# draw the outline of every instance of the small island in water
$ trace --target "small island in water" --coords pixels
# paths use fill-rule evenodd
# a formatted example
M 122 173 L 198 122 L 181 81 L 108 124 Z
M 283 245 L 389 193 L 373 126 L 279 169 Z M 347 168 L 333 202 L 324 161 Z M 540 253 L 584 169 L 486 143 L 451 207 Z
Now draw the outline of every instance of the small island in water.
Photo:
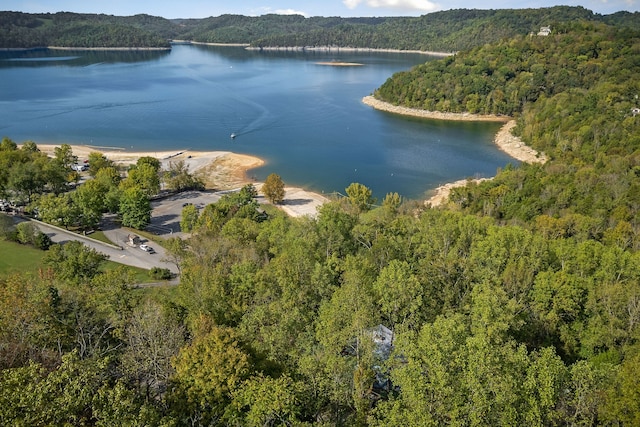
M 323 61 L 321 62 L 316 62 L 316 65 L 330 66 L 347 67 L 358 66 L 362 66 L 365 64 L 359 63 L 350 62 L 332 61 Z

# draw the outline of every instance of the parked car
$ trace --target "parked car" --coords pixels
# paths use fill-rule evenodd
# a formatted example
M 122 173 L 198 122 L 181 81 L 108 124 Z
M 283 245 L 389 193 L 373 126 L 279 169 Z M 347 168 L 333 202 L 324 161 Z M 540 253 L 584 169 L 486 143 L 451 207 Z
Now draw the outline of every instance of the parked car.
M 142 250 L 151 254 L 155 253 L 154 249 L 151 247 L 145 244 L 142 244 L 138 247 Z

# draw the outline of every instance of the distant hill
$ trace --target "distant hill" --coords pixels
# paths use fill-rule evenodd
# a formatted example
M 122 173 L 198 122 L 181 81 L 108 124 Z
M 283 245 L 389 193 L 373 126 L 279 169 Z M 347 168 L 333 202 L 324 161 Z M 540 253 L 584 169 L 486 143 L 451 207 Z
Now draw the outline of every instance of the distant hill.
M 0 12 L 0 48 L 25 48 L 51 46 L 72 47 L 137 47 L 141 48 L 164 47 L 170 47 L 169 40 L 177 34 L 175 25 L 163 18 L 152 17 L 147 15 L 138 15 L 130 17 L 118 17 L 106 15 L 82 14 L 63 12 L 52 14 L 28 14 L 17 12 Z
M 184 39 L 198 42 L 217 43 L 246 43 L 257 47 L 274 46 L 332 46 L 432 51 L 458 51 L 516 36 L 538 31 L 541 26 L 556 26 L 564 22 L 593 21 L 633 28 L 640 28 L 640 13 L 619 12 L 611 15 L 599 15 L 581 7 L 558 6 L 538 9 L 480 10 L 461 9 L 438 12 L 416 17 L 347 18 L 333 17 L 305 17 L 298 15 L 278 15 L 272 14 L 255 17 L 227 15 L 202 19 L 182 19 L 172 20 L 146 15 L 137 15 L 128 17 L 60 12 L 55 14 L 28 14 L 16 12 L 0 12 L 0 48 L 18 48 L 42 46 L 99 47 L 129 46 L 134 47 L 165 47 L 170 39 Z
M 509 10 L 451 10 L 413 17 L 350 18 L 268 15 L 253 17 L 226 15 L 199 20 L 179 21 L 185 30 L 184 38 L 200 42 L 247 43 L 257 47 L 290 46 L 329 46 L 434 51 L 458 51 L 497 41 L 503 38 L 537 32 L 541 26 L 553 26 L 563 22 L 584 21 L 604 22 L 611 25 L 640 26 L 640 14 L 624 12 L 603 16 L 581 7 L 558 6 L 553 8 Z

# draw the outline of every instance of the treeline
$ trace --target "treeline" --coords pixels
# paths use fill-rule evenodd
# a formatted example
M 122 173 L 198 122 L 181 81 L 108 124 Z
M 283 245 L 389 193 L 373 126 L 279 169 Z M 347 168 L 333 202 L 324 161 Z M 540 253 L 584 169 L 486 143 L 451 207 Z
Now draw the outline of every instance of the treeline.
M 41 151 L 33 141 L 26 141 L 19 149 L 15 142 L 5 136 L 0 144 L 0 199 L 7 200 L 19 211 L 33 214 L 36 218 L 48 223 L 74 230 L 91 230 L 98 226 L 104 213 L 117 213 L 123 225 L 143 230 L 149 224 L 151 215 L 151 197 L 159 195 L 162 183 L 166 190 L 175 192 L 203 188 L 203 182 L 191 174 L 183 161 L 171 162 L 166 170 L 162 169 L 160 161 L 152 157 L 141 157 L 135 164 L 123 170 L 99 152 L 91 152 L 83 168 L 67 143 L 54 149 L 54 156 L 50 157 Z M 85 177 L 80 173 L 86 168 Z M 82 185 L 77 184 L 84 178 Z
M 236 15 L 226 15 L 199 20 L 184 20 L 179 23 L 190 30 L 181 37 L 201 42 L 249 43 L 254 47 L 275 46 L 347 46 L 351 47 L 452 52 L 495 42 L 503 38 L 538 31 L 542 25 L 554 25 L 559 22 L 586 21 L 605 21 L 615 25 L 624 25 L 632 27 L 640 23 L 640 14 L 624 12 L 606 16 L 601 16 L 581 7 L 558 6 L 553 8 L 512 10 L 452 10 L 433 13 L 416 18 L 408 17 L 362 18 L 314 17 L 271 15 L 252 17 Z
M 433 110 L 512 115 L 518 118 L 517 134 L 528 144 L 550 156 L 551 160 L 543 166 L 530 165 L 502 170 L 492 181 L 454 191 L 451 200 L 466 212 L 481 213 L 505 221 L 522 221 L 540 232 L 567 235 L 583 234 L 598 240 L 618 241 L 621 246 L 638 249 L 640 185 L 638 147 L 640 147 L 639 82 L 630 76 L 640 73 L 639 31 L 614 28 L 603 24 L 575 23 L 556 27 L 549 37 L 526 36 L 475 49 L 440 61 L 434 61 L 393 76 L 375 94 L 392 103 Z
M 370 209 L 371 191 L 358 183 L 347 188 L 347 198 L 323 204 L 316 218 L 290 218 L 270 206 L 258 212 L 252 185 L 198 211 L 188 208 L 193 234 L 188 240 L 173 238 L 164 243 L 171 259 L 180 266 L 181 282 L 177 288 L 141 292 L 122 271 L 100 272 L 101 255 L 70 243 L 47 253 L 40 278 L 17 274 L 0 280 L 0 418 L 5 425 L 245 425 L 396 425 L 417 426 L 449 423 L 476 425 L 633 425 L 638 419 L 639 322 L 640 264 L 638 252 L 586 238 L 546 235 L 518 226 L 499 226 L 488 218 L 403 204 L 397 194 L 387 195 L 380 208 Z
M 81 14 L 62 12 L 54 14 L 28 14 L 16 12 L 0 12 L 0 48 L 25 48 L 50 46 L 71 47 L 139 47 L 143 48 L 158 47 L 169 47 L 169 40 L 175 33 L 171 31 L 174 26 L 166 20 L 145 15 L 139 15 L 132 17 L 116 17 L 105 15 Z
M 334 46 L 451 52 L 495 42 L 503 38 L 539 31 L 542 25 L 554 25 L 561 22 L 588 21 L 603 21 L 616 25 L 632 26 L 640 24 L 640 14 L 624 12 L 607 16 L 601 16 L 581 7 L 558 6 L 551 8 L 515 10 L 451 10 L 414 17 L 351 18 L 268 15 L 253 17 L 226 15 L 199 20 L 180 21 L 181 25 L 192 28 L 181 37 L 201 42 L 221 42 L 250 43 L 253 47 L 276 46 Z
M 309 23 L 315 26 L 311 30 L 299 33 L 282 34 L 263 38 L 251 44 L 259 46 L 341 46 L 451 52 L 465 49 L 497 41 L 504 38 L 539 30 L 540 26 L 556 22 L 597 19 L 593 13 L 581 7 L 555 7 L 553 8 L 517 10 L 452 10 L 433 13 L 417 17 L 406 17 L 382 18 L 373 22 L 356 19 L 310 18 Z
M 514 10 L 452 10 L 433 13 L 417 17 L 389 17 L 373 18 L 305 17 L 298 15 L 278 15 L 272 14 L 255 17 L 227 15 L 202 19 L 180 19 L 172 20 L 144 15 L 125 17 L 68 13 L 44 14 L 26 14 L 14 12 L 0 12 L 0 47 L 28 47 L 54 45 L 71 46 L 147 46 L 166 46 L 168 39 L 185 39 L 199 42 L 232 43 L 247 43 L 256 47 L 269 46 L 333 46 L 452 52 L 496 42 L 504 38 L 538 31 L 541 26 L 580 21 L 594 21 L 632 28 L 640 26 L 640 13 L 623 12 L 602 16 L 581 7 L 558 6 L 550 8 Z
M 638 69 L 634 59 L 637 54 L 635 47 L 640 31 L 583 21 L 556 25 L 549 36 L 523 35 L 458 53 L 441 61 L 432 61 L 415 67 L 409 71 L 397 73 L 386 81 L 375 93 L 377 97 L 395 104 L 434 111 L 463 112 L 512 116 L 521 113 L 524 107 L 536 102 L 542 95 L 547 98 L 576 89 L 593 93 L 608 92 L 611 87 L 606 87 L 607 83 L 616 86 L 623 84 L 636 84 L 627 78 L 628 71 Z M 625 104 L 618 107 L 630 109 L 633 104 L 633 97 L 628 97 Z

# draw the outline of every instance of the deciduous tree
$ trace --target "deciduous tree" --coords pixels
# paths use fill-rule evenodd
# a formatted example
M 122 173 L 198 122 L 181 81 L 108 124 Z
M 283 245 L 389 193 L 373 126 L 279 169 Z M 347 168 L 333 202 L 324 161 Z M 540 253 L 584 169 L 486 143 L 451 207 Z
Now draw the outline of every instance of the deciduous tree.
M 169 168 L 163 175 L 163 179 L 168 189 L 179 192 L 187 190 L 204 189 L 204 182 L 189 172 L 189 168 L 183 159 L 175 162 L 169 162 Z
M 284 183 L 279 175 L 272 173 L 266 179 L 261 190 L 265 196 L 271 203 L 278 204 L 282 203 L 284 199 L 285 194 L 284 187 Z
M 95 178 L 100 170 L 104 168 L 110 168 L 115 167 L 114 162 L 108 159 L 103 153 L 97 152 L 90 152 L 88 157 L 88 161 L 89 167 L 88 171 L 90 175 Z
M 74 282 L 87 281 L 99 273 L 99 267 L 103 261 L 107 259 L 107 256 L 93 249 L 88 247 L 77 241 L 70 241 L 62 245 L 58 244 L 53 245 L 45 255 L 43 259 L 43 263 L 51 268 L 60 279 Z
M 359 183 L 351 183 L 345 190 L 347 194 L 349 200 L 352 206 L 358 210 L 358 212 L 363 212 L 369 210 L 376 201 L 372 196 L 372 190 L 365 186 Z
M 193 231 L 198 223 L 199 213 L 198 209 L 193 204 L 185 206 L 182 210 L 180 224 L 180 228 L 182 232 L 189 233 Z
M 181 349 L 173 363 L 176 373 L 173 379 L 174 386 L 171 397 L 182 418 L 196 419 L 201 424 L 205 425 L 222 423 L 226 412 L 226 407 L 231 401 L 232 394 L 251 373 L 251 363 L 249 355 L 244 351 L 237 335 L 233 329 L 224 327 L 212 326 L 210 331 L 196 337 L 192 343 Z
M 89 229 L 96 227 L 100 221 L 105 210 L 105 195 L 108 189 L 99 182 L 94 179 L 88 181 L 79 187 L 72 195 L 75 205 L 80 210 L 79 219 L 82 226 Z
M 172 358 L 176 356 L 185 339 L 185 331 L 183 326 L 178 323 L 164 312 L 161 306 L 157 303 L 150 301 L 139 306 L 133 313 L 124 332 L 124 339 L 127 344 L 122 357 L 123 368 L 125 375 L 135 381 L 138 387 L 148 399 L 158 399 L 163 395 L 167 388 L 170 378 L 175 371 L 171 364 Z
M 121 197 L 119 210 L 122 220 L 123 225 L 138 229 L 142 229 L 150 223 L 152 208 L 147 194 L 141 189 L 134 186 L 124 190 Z

